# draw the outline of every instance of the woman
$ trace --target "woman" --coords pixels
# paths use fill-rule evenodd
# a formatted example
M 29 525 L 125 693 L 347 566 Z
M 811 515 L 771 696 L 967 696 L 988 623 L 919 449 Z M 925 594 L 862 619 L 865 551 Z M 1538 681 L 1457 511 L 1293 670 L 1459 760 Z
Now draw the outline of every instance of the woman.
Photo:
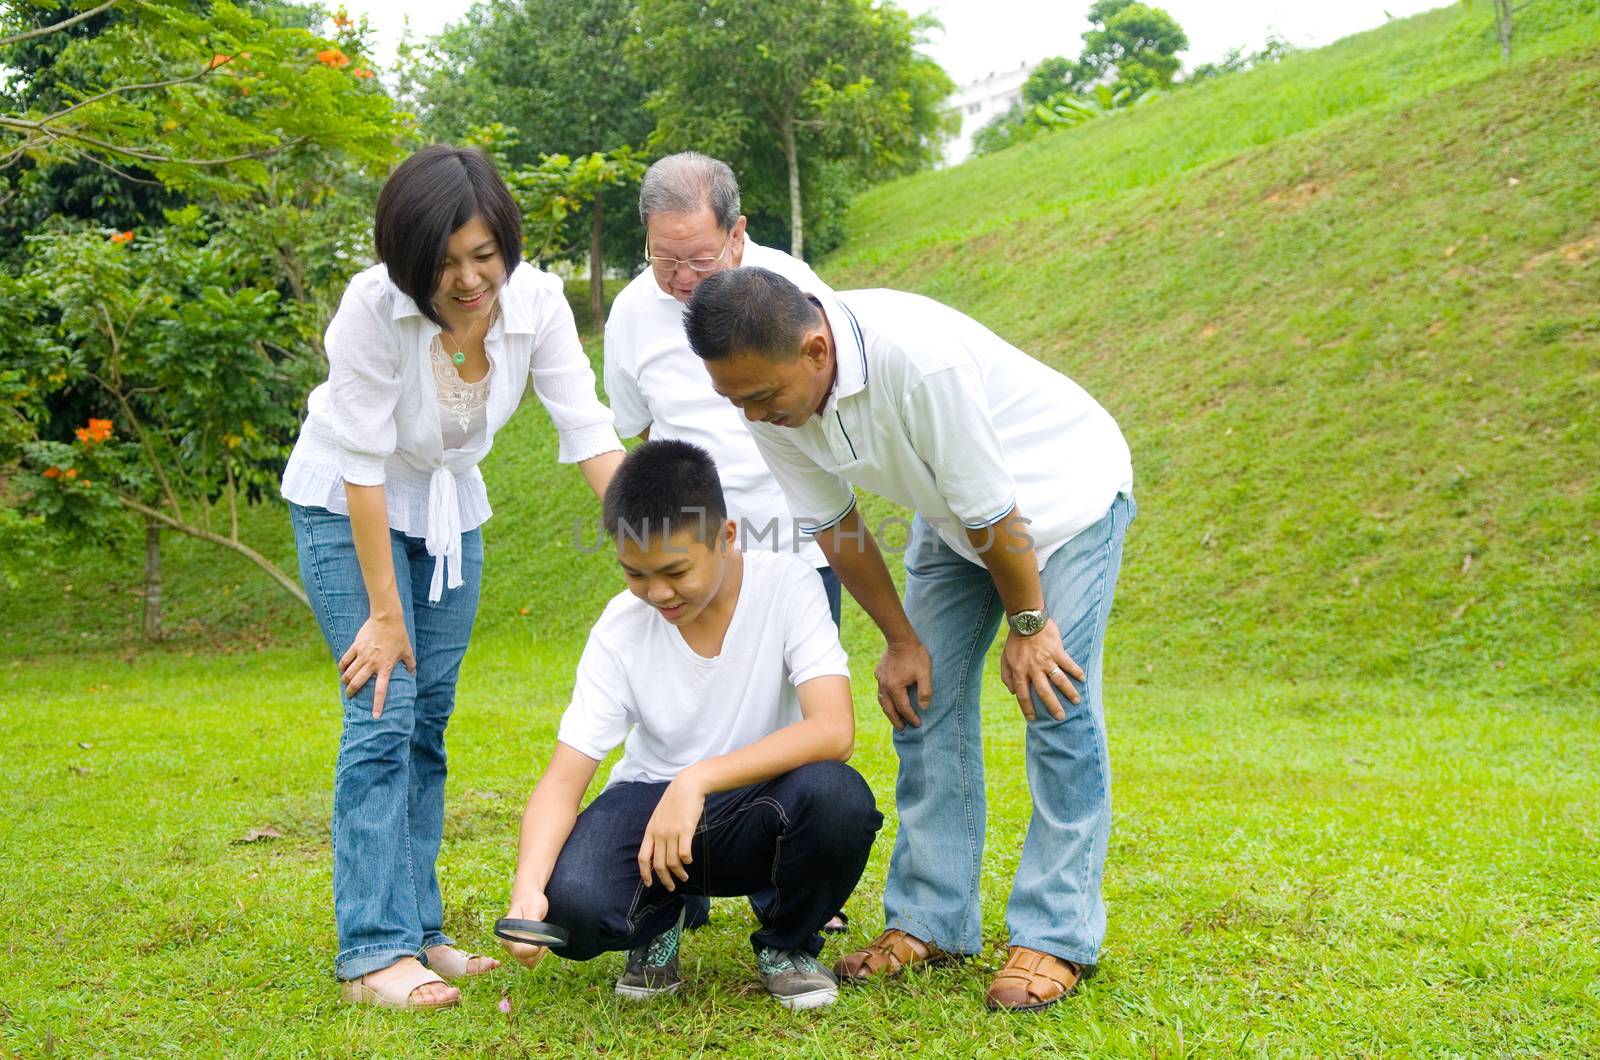
M 529 378 L 560 434 L 558 461 L 577 464 L 598 497 L 623 455 L 557 279 L 520 262 L 521 216 L 493 165 L 480 153 L 433 145 L 412 155 L 391 174 L 378 198 L 373 235 L 380 263 L 354 277 L 326 334 L 330 376 L 309 395 L 309 413 L 285 471 L 282 492 L 290 503 L 304 585 L 341 674 L 343 729 L 337 760 L 332 823 L 339 978 L 346 1001 L 404 1008 L 446 1008 L 460 999 L 449 979 L 491 971 L 498 962 L 460 952 L 442 930 L 442 903 L 435 870 L 443 823 L 444 733 L 477 605 L 483 552 L 478 526 L 491 514 L 478 465 L 496 432 L 516 408 Z

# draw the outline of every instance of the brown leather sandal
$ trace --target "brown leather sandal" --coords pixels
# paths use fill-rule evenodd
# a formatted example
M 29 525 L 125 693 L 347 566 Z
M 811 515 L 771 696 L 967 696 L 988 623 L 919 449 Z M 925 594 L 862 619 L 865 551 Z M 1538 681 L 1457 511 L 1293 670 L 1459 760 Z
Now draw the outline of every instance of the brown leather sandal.
M 1051 1006 L 1073 990 L 1084 975 L 1083 966 L 1028 947 L 1012 946 L 1006 963 L 996 975 L 985 996 L 989 1009 L 1016 1011 L 1037 1011 Z
M 899 929 L 888 929 L 866 946 L 840 958 L 834 965 L 834 974 L 843 982 L 857 982 L 877 976 L 893 976 L 911 967 L 954 963 L 960 960 L 959 955 L 952 955 Z

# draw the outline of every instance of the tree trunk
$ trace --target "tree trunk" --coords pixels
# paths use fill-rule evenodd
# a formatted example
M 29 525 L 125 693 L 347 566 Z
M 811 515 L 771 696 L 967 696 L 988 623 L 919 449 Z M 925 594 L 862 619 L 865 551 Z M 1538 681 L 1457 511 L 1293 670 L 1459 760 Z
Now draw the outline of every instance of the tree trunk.
M 593 210 L 589 259 L 590 291 L 590 305 L 594 331 L 598 334 L 603 331 L 605 320 L 602 242 L 602 221 L 603 189 L 596 189 L 592 206 Z
M 160 524 L 156 519 L 146 516 L 145 580 L 143 618 L 143 637 L 148 643 L 162 640 L 161 600 Z
M 1512 58 L 1513 14 L 1512 8 L 1513 0 L 1493 0 L 1498 33 L 1503 59 L 1509 63 Z
M 249 559 L 270 576 L 283 588 L 309 609 L 309 601 L 301 586 L 260 553 L 246 545 L 210 531 L 181 521 L 166 513 L 148 506 L 133 498 L 119 495 L 118 500 L 125 508 L 141 514 L 165 527 L 229 549 Z
M 803 232 L 800 178 L 798 164 L 798 158 L 793 117 L 784 120 L 782 131 L 788 171 L 789 192 L 791 211 L 791 255 L 798 259 L 803 259 Z

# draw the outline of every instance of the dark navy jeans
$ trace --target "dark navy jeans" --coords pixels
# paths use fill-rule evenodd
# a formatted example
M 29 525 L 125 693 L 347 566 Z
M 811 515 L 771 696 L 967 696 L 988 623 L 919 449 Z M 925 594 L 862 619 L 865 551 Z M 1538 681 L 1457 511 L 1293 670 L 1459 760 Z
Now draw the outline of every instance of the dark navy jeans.
M 842 586 L 831 567 L 825 566 L 816 570 L 823 583 L 833 622 L 837 628 L 841 626 L 842 604 Z M 685 903 L 685 926 L 691 929 L 700 927 L 709 922 L 710 903 L 708 898 L 701 896 L 687 896 Z M 770 895 L 764 892 L 750 895 L 751 904 L 759 918 L 766 902 L 770 900 Z M 842 915 L 843 905 L 835 912 Z
M 548 920 L 569 930 L 569 943 L 551 951 L 568 960 L 587 960 L 605 952 L 636 948 L 673 926 L 688 896 L 745 896 L 771 891 L 759 910 L 760 928 L 750 936 L 753 946 L 804 950 L 814 955 L 821 951 L 820 928 L 842 905 L 859 880 L 882 819 L 867 783 L 853 768 L 839 761 L 810 763 L 772 780 L 708 796 L 693 847 L 688 879 L 669 892 L 659 881 L 646 887 L 636 862 L 646 826 L 668 784 L 635 782 L 611 785 L 580 813 L 547 884 Z

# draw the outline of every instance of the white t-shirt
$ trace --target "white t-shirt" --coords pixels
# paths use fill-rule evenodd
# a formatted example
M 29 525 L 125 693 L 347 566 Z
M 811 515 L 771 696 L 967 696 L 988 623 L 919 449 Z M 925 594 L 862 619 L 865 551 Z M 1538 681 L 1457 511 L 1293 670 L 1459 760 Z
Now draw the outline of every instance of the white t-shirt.
M 817 530 L 834 524 L 854 507 L 853 484 L 919 511 L 953 550 L 975 563 L 983 562 L 964 531 L 995 525 L 1016 505 L 1027 520 L 1040 568 L 1059 546 L 1103 517 L 1118 493 L 1132 495 L 1131 453 L 1114 419 L 1084 390 L 1067 377 L 1024 353 L 964 314 L 919 295 L 881 289 L 820 296 L 836 345 L 837 379 L 821 413 L 797 428 L 753 422 L 748 428 L 796 514 Z
M 816 568 L 827 564 L 817 544 L 797 529 L 797 522 L 747 430 L 743 415 L 714 391 L 702 362 L 691 350 L 683 326 L 683 305 L 661 289 L 648 267 L 617 296 L 605 327 L 604 384 L 619 433 L 633 437 L 649 426 L 651 439 L 675 438 L 706 448 L 716 463 L 730 517 L 740 522 L 742 549 L 795 553 Z M 808 291 L 826 295 L 830 290 L 804 262 L 778 250 L 762 247 L 747 237 L 741 265 L 768 268 Z
M 797 687 L 815 677 L 850 674 L 821 582 L 812 568 L 794 557 L 762 552 L 744 553 L 744 577 L 720 654 L 713 659 L 697 655 L 653 606 L 626 591 L 613 598 L 591 631 L 579 663 L 572 698 L 559 726 L 558 740 L 597 762 L 626 740 L 626 751 L 610 773 L 607 786 L 630 781 L 665 782 L 695 763 L 735 750 L 801 719 Z

